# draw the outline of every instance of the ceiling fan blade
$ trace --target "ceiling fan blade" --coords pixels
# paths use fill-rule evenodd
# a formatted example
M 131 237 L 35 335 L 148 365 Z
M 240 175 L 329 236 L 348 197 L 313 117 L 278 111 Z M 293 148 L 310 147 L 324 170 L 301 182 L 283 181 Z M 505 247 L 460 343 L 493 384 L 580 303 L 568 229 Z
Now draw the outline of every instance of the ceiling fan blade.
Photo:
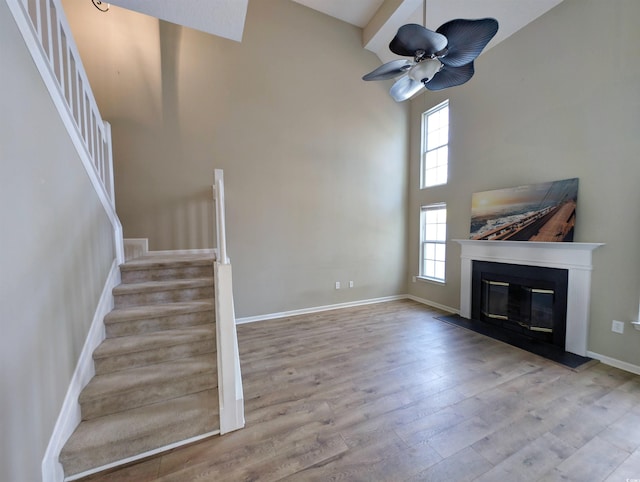
M 486 18 L 477 20 L 457 19 L 447 22 L 438 28 L 437 32 L 445 36 L 448 40 L 447 53 L 439 59 L 444 64 L 453 67 L 458 67 L 469 63 L 476 59 L 485 47 L 497 32 L 499 26 L 498 21 L 492 18 Z
M 418 92 L 423 88 L 423 84 L 420 82 L 412 79 L 408 76 L 404 76 L 395 82 L 391 88 L 390 93 L 394 100 L 401 102 L 410 98 Z
M 396 35 L 392 40 L 389 45 L 390 50 L 397 55 L 414 57 L 417 51 L 422 50 L 429 56 L 444 49 L 447 45 L 447 39 L 444 35 L 432 31 L 418 24 L 407 24 L 400 27 Z
M 395 60 L 384 64 L 362 77 L 362 79 L 366 81 L 379 80 L 384 80 L 394 78 L 409 70 L 413 63 L 405 59 L 398 60 Z
M 463 84 L 472 78 L 475 71 L 473 61 L 460 67 L 451 67 L 444 64 L 442 69 L 428 82 L 425 85 L 428 90 L 435 91 Z

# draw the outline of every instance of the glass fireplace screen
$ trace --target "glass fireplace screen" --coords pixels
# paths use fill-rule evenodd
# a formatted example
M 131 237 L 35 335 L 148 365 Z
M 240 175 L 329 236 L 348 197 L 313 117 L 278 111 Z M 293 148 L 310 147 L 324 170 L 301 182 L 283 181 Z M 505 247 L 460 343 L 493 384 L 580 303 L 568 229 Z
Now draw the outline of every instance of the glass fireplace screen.
M 482 279 L 481 313 L 487 318 L 497 320 L 506 320 L 514 322 L 532 331 L 552 333 L 554 320 L 554 302 L 555 292 L 551 289 L 542 289 L 501 281 Z

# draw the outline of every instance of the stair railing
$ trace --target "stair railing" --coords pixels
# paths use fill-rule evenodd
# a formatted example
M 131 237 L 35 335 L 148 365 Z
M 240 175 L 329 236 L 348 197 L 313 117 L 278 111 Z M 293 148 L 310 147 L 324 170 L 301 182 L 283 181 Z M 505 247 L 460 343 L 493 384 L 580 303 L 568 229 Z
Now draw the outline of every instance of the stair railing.
M 226 248 L 225 208 L 223 170 L 215 169 L 213 190 L 215 209 L 216 248 L 216 261 L 214 265 L 217 357 L 220 418 L 220 433 L 223 434 L 244 427 L 244 403 L 233 298 L 232 283 L 232 271 Z
M 124 262 L 124 250 L 122 236 L 122 227 L 115 211 L 113 159 L 110 125 L 102 119 L 68 23 L 60 0 L 6 0 L 18 27 L 84 166 L 114 228 L 114 237 L 117 257 L 119 262 Z

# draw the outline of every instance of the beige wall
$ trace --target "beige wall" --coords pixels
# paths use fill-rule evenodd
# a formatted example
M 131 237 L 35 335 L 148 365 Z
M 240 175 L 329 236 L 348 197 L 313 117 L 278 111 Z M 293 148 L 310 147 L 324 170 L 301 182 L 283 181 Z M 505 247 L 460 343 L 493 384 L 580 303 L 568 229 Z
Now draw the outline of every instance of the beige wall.
M 0 218 L 3 222 L 0 240 L 0 316 L 2 331 L 0 338 L 0 426 L 2 430 L 0 453 L 0 481 L 40 481 L 42 459 L 67 390 L 114 256 L 113 237 L 109 222 L 21 37 L 5 2 L 0 2 L 0 65 L 4 73 L 0 77 Z
M 286 0 L 251 1 L 249 5 L 243 41 L 238 43 L 177 26 L 113 7 L 108 14 L 99 14 L 89 3 L 68 1 L 64 3 L 103 116 L 112 123 L 115 148 L 117 209 L 127 237 L 149 237 L 150 250 L 212 247 L 210 189 L 214 168 L 224 168 L 227 200 L 228 248 L 234 267 L 234 284 L 237 316 L 251 316 L 406 293 L 406 241 L 408 126 L 408 105 L 394 103 L 387 94 L 388 84 L 363 82 L 360 77 L 380 64 L 378 58 L 362 49 L 361 30 Z M 356 284 L 353 289 L 334 290 L 335 280 L 345 285 L 351 280 Z
M 472 192 L 575 177 L 580 178 L 575 242 L 605 242 L 594 254 L 589 350 L 636 365 L 640 365 L 640 333 L 627 324 L 623 336 L 611 332 L 612 319 L 629 321 L 637 319 L 640 289 L 640 210 L 639 116 L 640 109 L 638 47 L 640 43 L 640 3 L 635 0 L 565 0 L 562 4 L 485 54 L 476 62 L 476 75 L 468 84 L 439 93 L 429 93 L 412 101 L 410 187 L 409 274 L 416 274 L 418 268 L 419 210 L 422 204 L 445 201 L 448 207 L 448 239 L 468 238 Z M 447 186 L 419 191 L 420 113 L 449 97 L 451 110 L 450 180 Z M 409 293 L 455 308 L 459 306 L 460 249 L 456 243 L 449 241 L 448 246 L 447 284 L 443 286 L 425 282 L 409 283 Z

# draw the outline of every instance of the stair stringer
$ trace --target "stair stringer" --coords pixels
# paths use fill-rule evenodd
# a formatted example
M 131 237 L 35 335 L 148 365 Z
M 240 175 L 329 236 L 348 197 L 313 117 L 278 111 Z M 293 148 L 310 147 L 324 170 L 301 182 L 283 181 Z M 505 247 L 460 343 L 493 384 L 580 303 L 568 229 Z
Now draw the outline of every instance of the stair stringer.
M 79 397 L 82 390 L 96 374 L 92 355 L 94 351 L 105 339 L 104 317 L 113 310 L 114 305 L 113 288 L 121 283 L 121 276 L 118 259 L 114 259 L 108 276 L 106 280 L 83 347 L 77 363 L 50 439 L 41 464 L 43 482 L 60 482 L 64 480 L 64 473 L 62 465 L 58 459 L 64 445 L 81 421 L 81 411 L 79 401 Z

